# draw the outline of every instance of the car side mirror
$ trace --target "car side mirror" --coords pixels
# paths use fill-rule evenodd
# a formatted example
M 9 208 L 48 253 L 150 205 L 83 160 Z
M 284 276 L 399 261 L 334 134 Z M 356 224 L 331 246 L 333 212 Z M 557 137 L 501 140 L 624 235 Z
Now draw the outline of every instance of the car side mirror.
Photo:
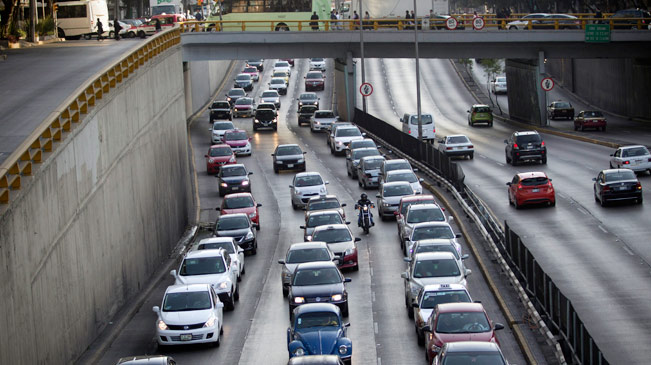
M 412 307 L 415 308 L 419 308 L 419 307 L 418 303 L 412 303 Z
M 294 187 L 293 185 L 289 185 L 290 190 L 291 188 L 295 188 Z
M 240 247 L 239 246 L 237 251 L 238 253 L 242 253 L 245 251 Z
M 459 233 L 457 233 L 456 235 L 455 233 L 455 238 L 460 238 L 463 236 Z
M 344 278 L 344 282 L 347 283 L 352 281 L 352 279 L 350 278 Z
M 221 302 L 217 302 L 216 304 L 215 302 L 215 307 L 218 308 L 223 308 L 224 306 L 225 305 Z
M 277 154 L 273 153 L 270 155 L 275 157 L 276 155 Z
M 325 183 L 323 184 L 328 185 L 329 183 L 329 181 L 325 181 Z
M 380 198 L 382 196 L 380 194 L 376 194 L 376 198 Z
M 403 257 L 403 261 L 407 262 L 411 262 L 412 261 L 411 258 L 407 257 Z
M 251 175 L 254 173 L 251 171 L 247 173 L 249 174 L 247 175 Z
M 466 277 L 472 274 L 472 270 L 468 269 L 465 269 L 464 277 Z
M 306 226 L 302 225 L 298 227 L 301 229 L 305 229 L 305 227 Z
M 153 306 L 152 309 L 152 311 L 156 313 L 160 313 L 160 307 L 158 306 Z
M 257 229 L 259 226 L 260 225 L 256 223 L 252 223 L 252 227 L 253 227 Z
M 350 158 L 352 157 L 348 156 L 347 155 L 346 160 L 350 160 L 349 161 L 352 159 Z
M 414 173 L 415 172 L 418 172 L 420 170 L 417 168 L 413 168 Z
M 283 264 L 284 266 L 285 262 L 284 260 L 283 260 L 278 260 L 278 264 Z
M 257 203 L 256 206 L 256 207 L 260 207 L 263 205 L 261 203 Z
M 301 152 L 304 154 L 305 154 L 308 152 L 306 151 Z
M 344 203 L 339 206 L 343 207 L 346 207 L 347 205 L 348 204 Z
M 511 186 L 513 184 L 511 182 L 507 182 L 506 184 L 507 186 Z
M 467 110 L 467 113 L 470 113 L 470 110 Z
M 221 211 L 221 208 L 220 207 L 216 207 L 215 210 L 217 211 Z
M 362 238 L 356 237 L 354 238 L 354 242 L 358 242 L 362 240 L 360 239 Z
M 334 257 L 333 259 L 332 257 L 332 261 L 337 265 L 340 265 L 340 261 L 338 257 Z
M 505 138 L 504 143 L 507 144 L 508 144 L 508 142 Z
M 203 156 L 207 158 L 209 156 L 207 154 Z
M 352 223 L 350 221 L 346 221 L 345 223 L 346 225 L 350 225 Z
M 348 322 L 344 324 L 344 327 L 350 327 L 350 323 Z
M 426 332 L 431 332 L 431 329 L 429 325 L 427 325 L 423 327 L 423 331 Z
M 592 178 L 592 181 L 597 181 L 597 179 L 596 178 Z
M 361 133 L 361 135 L 365 137 L 366 135 L 365 131 L 364 133 Z
M 419 178 L 419 182 L 422 182 L 420 183 L 424 182 L 424 179 L 423 178 Z
M 504 329 L 504 325 L 500 323 L 495 323 L 494 328 L 494 330 L 500 330 Z
M 177 277 L 177 273 L 176 270 L 171 270 L 170 273 L 170 275 L 174 277 L 175 278 Z
M 409 279 L 409 276 L 407 271 L 401 273 L 401 277 L 404 279 Z
M 469 255 L 467 254 L 463 254 L 465 255 L 462 255 L 461 259 L 464 260 L 469 258 Z

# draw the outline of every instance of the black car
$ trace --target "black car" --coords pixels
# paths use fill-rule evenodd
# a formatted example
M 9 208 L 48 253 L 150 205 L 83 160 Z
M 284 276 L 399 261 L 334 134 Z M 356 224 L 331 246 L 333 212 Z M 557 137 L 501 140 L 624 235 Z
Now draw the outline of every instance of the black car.
M 256 230 L 259 226 L 252 222 L 246 213 L 234 213 L 222 215 L 216 220 L 213 230 L 216 237 L 232 237 L 235 243 L 246 252 L 248 252 L 254 256 L 257 252 L 257 245 Z
M 643 203 L 642 187 L 634 171 L 627 169 L 607 169 L 600 172 L 596 178 L 593 178 L 594 184 L 594 192 L 595 200 L 604 206 L 611 201 L 623 201 L 634 200 L 639 204 Z
M 226 99 L 230 104 L 232 107 L 239 98 L 247 96 L 247 95 L 246 91 L 242 88 L 233 88 L 226 93 Z
M 536 131 L 521 131 L 519 132 L 514 132 L 508 140 L 504 140 L 505 145 L 506 143 L 505 152 L 506 162 L 515 165 L 521 161 L 534 160 L 539 161 L 543 164 L 546 164 L 547 160 L 547 153 L 545 144 L 540 134 Z
M 210 109 L 210 120 L 211 124 L 214 120 L 221 119 L 225 119 L 232 120 L 232 112 L 230 103 L 225 100 L 220 101 L 215 101 L 211 104 Z
M 318 261 L 299 264 L 294 272 L 289 293 L 289 312 L 291 318 L 293 310 L 301 304 L 310 303 L 330 303 L 339 306 L 343 317 L 348 317 L 348 312 L 347 291 L 344 284 L 352 280 L 343 276 L 335 263 L 331 261 Z
M 318 107 L 313 105 L 304 105 L 299 107 L 298 118 L 298 125 L 300 126 L 304 123 L 305 123 L 309 124 L 311 119 L 311 118 L 318 109 Z
M 234 88 L 241 88 L 245 90 L 246 91 L 252 91 L 253 89 L 253 80 L 250 74 L 238 74 L 234 80 Z
M 271 154 L 273 158 L 273 170 L 277 173 L 281 170 L 292 170 L 294 169 L 302 171 L 306 171 L 305 154 L 297 144 L 283 144 L 276 147 L 275 151 Z
M 570 102 L 562 101 L 553 101 L 548 107 L 548 119 L 554 120 L 559 118 L 572 119 L 574 118 L 574 109 Z
M 610 17 L 613 22 L 613 29 L 638 29 L 638 25 L 642 29 L 648 29 L 649 23 L 649 18 L 651 18 L 651 14 L 647 11 L 639 9 L 630 9 L 620 10 L 616 12 Z
M 275 132 L 277 129 L 277 111 L 270 109 L 256 109 L 253 120 L 253 130 L 256 131 L 260 128 L 272 128 Z
M 247 65 L 251 66 L 255 66 L 258 70 L 258 71 L 262 72 L 264 68 L 264 61 L 261 59 L 249 59 L 251 60 L 247 60 Z
M 221 197 L 229 193 L 236 192 L 251 192 L 250 180 L 249 177 L 253 172 L 249 172 L 243 164 L 233 164 L 229 165 L 225 165 L 221 167 L 219 173 L 215 176 L 218 178 L 219 196 Z
M 298 102 L 299 100 L 298 107 L 298 111 L 300 111 L 300 108 L 305 105 L 312 105 L 316 107 L 317 110 L 319 107 L 319 101 L 320 99 L 315 92 L 307 92 L 299 95 Z

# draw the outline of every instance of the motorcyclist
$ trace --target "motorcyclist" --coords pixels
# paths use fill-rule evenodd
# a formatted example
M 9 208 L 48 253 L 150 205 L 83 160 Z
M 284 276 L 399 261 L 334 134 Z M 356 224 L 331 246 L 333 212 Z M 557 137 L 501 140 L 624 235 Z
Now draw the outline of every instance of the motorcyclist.
M 370 209 L 372 205 L 372 203 L 368 198 L 367 194 L 363 193 L 362 193 L 355 207 L 357 209 L 362 206 L 366 205 L 369 206 L 369 210 L 370 220 L 371 226 L 374 226 L 373 215 Z M 362 222 L 362 218 L 361 211 L 358 215 L 358 226 L 360 226 L 361 228 Z

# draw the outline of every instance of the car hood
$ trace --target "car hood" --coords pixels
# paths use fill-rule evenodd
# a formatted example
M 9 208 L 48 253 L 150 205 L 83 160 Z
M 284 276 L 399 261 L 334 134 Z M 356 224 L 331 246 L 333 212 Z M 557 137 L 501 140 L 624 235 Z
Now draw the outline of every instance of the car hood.
M 331 251 L 336 252 L 343 252 L 350 248 L 354 248 L 354 243 L 351 241 L 343 241 L 345 242 L 327 243 L 327 244 Z
M 385 197 L 381 199 L 386 203 L 393 204 L 397 204 L 399 203 L 402 196 L 393 196 L 389 197 Z
M 227 214 L 242 213 L 246 213 L 247 215 L 256 211 L 256 208 L 254 207 L 245 207 L 247 208 L 227 209 L 222 209 L 221 212 L 222 215 Z
M 204 323 L 209 319 L 212 313 L 212 309 L 204 309 L 206 310 L 183 311 L 166 312 L 161 310 L 160 317 L 166 324 L 171 325 L 180 325 Z
M 237 237 L 246 235 L 249 231 L 248 227 L 243 229 L 229 230 L 220 230 L 216 232 L 216 235 L 220 237 Z
M 329 297 L 334 294 L 342 294 L 344 290 L 344 283 L 337 283 L 335 284 L 318 285 L 298 286 L 292 286 L 291 289 L 292 296 L 315 297 Z
M 240 147 L 245 146 L 248 144 L 248 140 L 235 140 L 231 141 L 225 141 L 225 143 L 232 147 Z
M 347 136 L 343 137 L 343 136 L 341 137 L 335 137 L 335 142 L 349 143 L 351 141 L 356 140 L 360 140 L 364 138 L 363 136 Z
M 221 180 L 228 183 L 236 183 L 241 182 L 248 179 L 246 176 L 235 176 L 231 177 L 222 177 Z
M 493 331 L 487 331 L 489 332 L 473 333 L 456 333 L 452 334 L 444 333 L 436 333 L 437 338 L 441 340 L 443 343 L 463 341 L 475 341 L 486 342 L 490 341 L 493 336 Z
M 237 109 L 250 109 L 253 107 L 250 105 L 235 105 L 234 108 Z
M 426 322 L 429 318 L 431 315 L 433 311 L 433 309 L 425 309 L 421 308 L 419 311 L 419 314 L 423 322 Z
M 228 156 L 222 156 L 208 157 L 208 159 L 212 159 L 214 163 L 215 162 L 225 162 L 230 160 L 232 156 L 230 155 Z
M 229 281 L 228 270 L 223 273 L 215 274 L 197 275 L 193 275 L 187 276 L 177 275 L 176 278 L 175 284 L 203 284 L 207 283 L 213 285 L 215 285 L 225 281 Z
M 300 332 L 296 332 L 295 335 L 296 340 L 300 341 L 305 347 L 308 354 L 316 355 L 323 354 L 332 354 L 335 350 L 338 338 L 343 336 L 342 330 L 339 328 L 328 328 L 322 327 L 323 329 Z
M 336 122 L 336 118 L 315 118 L 314 121 L 323 124 L 331 124 L 335 122 Z
M 302 194 L 319 193 L 323 190 L 325 193 L 325 186 L 323 185 L 314 185 L 316 186 L 296 187 L 294 189 Z
M 302 159 L 304 156 L 302 154 L 298 154 L 296 155 L 288 155 L 276 156 L 276 160 L 278 161 L 293 160 Z M 298 188 L 301 189 L 303 188 Z

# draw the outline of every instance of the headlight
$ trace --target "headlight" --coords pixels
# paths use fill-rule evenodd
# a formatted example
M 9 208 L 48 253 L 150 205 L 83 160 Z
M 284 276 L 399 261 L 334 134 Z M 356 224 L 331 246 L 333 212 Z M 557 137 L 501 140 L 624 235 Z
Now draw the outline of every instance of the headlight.
M 217 320 L 217 317 L 213 316 L 212 316 L 206 322 L 203 327 L 205 328 L 209 327 L 213 327 L 215 324 Z
M 249 181 L 247 180 L 243 180 L 241 183 L 241 185 L 245 186 L 249 185 Z
M 353 254 L 355 252 L 355 248 L 349 248 L 345 250 L 344 255 L 344 256 L 348 256 Z
M 301 304 L 305 302 L 305 301 L 304 297 L 295 297 L 294 299 L 294 303 L 297 304 Z
M 297 190 L 294 191 L 295 195 L 300 196 L 302 194 L 301 191 Z
M 276 164 L 281 164 L 284 162 L 280 161 L 276 161 Z
M 302 106 L 303 104 L 304 103 L 299 101 L 299 106 Z
M 382 203 L 382 206 L 387 207 L 391 206 L 391 204 L 389 203 Z
M 298 348 L 294 351 L 294 355 L 297 356 L 303 356 L 305 353 L 304 349 L 299 347 L 300 348 Z
M 221 289 L 227 289 L 228 287 L 228 282 L 224 281 L 220 283 L 219 282 L 218 288 Z
M 161 330 L 168 330 L 168 327 L 165 322 L 159 319 L 157 322 L 157 327 Z
M 290 279 L 291 277 L 291 273 L 284 271 L 282 273 L 283 278 L 286 279 Z
M 221 183 L 220 186 L 223 187 L 228 187 L 228 184 L 226 183 Z
M 229 160 L 229 162 L 235 162 L 236 160 L 236 158 L 233 154 Z
M 326 191 L 325 187 L 321 187 L 320 190 L 320 194 L 325 194 L 326 192 Z
M 339 141 L 337 141 L 337 145 L 343 145 L 343 142 Z
M 312 236 L 307 236 L 306 239 L 308 241 L 312 241 Z
M 247 234 L 245 239 L 252 239 L 254 236 L 252 231 L 249 231 Z
M 422 287 L 418 284 L 416 283 L 411 283 L 410 285 L 410 289 L 413 297 L 418 295 L 418 293 Z
M 249 213 L 249 218 L 252 218 L 256 216 L 256 214 L 254 211 L 253 213 Z
M 341 355 L 345 355 L 347 352 L 347 347 L 345 345 L 341 345 L 338 350 Z
M 299 163 L 303 163 L 304 161 L 304 159 L 300 159 L 296 162 Z
M 208 163 L 212 163 L 210 164 L 214 163 L 214 159 L 210 158 L 208 161 L 210 162 Z
M 341 301 L 343 297 L 341 294 L 334 294 L 336 295 L 332 295 L 331 299 L 333 300 L 331 301 Z

